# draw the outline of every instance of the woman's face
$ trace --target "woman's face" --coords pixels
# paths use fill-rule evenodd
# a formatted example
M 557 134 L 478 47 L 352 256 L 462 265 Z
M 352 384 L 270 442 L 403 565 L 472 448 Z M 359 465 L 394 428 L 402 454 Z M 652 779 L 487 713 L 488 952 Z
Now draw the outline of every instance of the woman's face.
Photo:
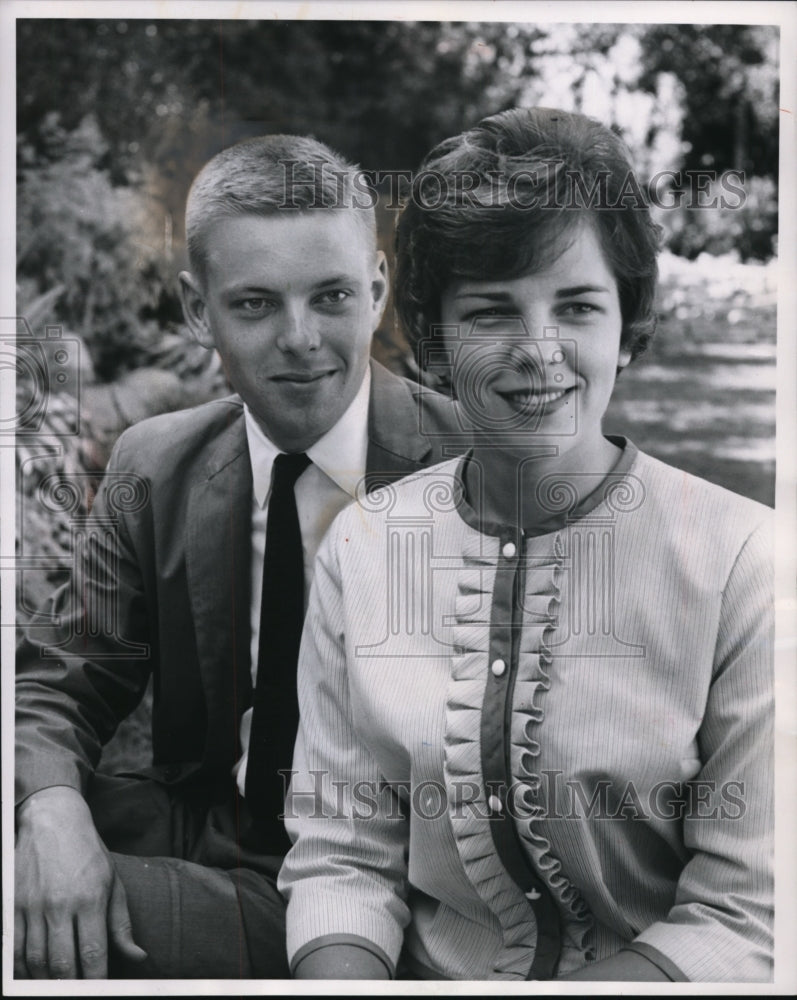
M 483 443 L 524 458 L 532 444 L 547 446 L 548 453 L 581 455 L 588 472 L 590 450 L 602 442 L 601 422 L 613 390 L 617 368 L 629 363 L 631 353 L 620 349 L 621 315 L 617 285 L 591 222 L 585 219 L 564 251 L 544 271 L 504 280 L 461 280 L 446 288 L 440 302 L 447 349 L 452 353 L 455 391 Z

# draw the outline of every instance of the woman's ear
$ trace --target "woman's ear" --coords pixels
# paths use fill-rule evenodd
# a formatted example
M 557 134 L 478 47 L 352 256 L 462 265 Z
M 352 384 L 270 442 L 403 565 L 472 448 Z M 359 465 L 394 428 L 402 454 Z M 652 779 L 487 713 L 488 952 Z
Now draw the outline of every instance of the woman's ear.
M 618 357 L 618 370 L 624 369 L 632 361 L 632 352 L 627 348 L 621 348 Z
M 209 324 L 207 306 L 204 293 L 199 282 L 189 271 L 181 271 L 179 277 L 180 297 L 186 322 L 193 337 L 199 344 L 207 349 L 213 349 L 215 345 L 214 337 Z

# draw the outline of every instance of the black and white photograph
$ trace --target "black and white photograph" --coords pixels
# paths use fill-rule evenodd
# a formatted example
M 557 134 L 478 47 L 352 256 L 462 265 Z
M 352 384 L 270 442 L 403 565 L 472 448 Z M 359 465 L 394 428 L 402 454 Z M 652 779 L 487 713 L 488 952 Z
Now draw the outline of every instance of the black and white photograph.
M 0 244 L 0 571 L 2 575 L 3 990 L 6 995 L 459 994 L 792 994 L 796 988 L 797 597 L 795 51 L 797 8 L 791 3 L 240 2 L 7 0 L 0 7 L 2 240 Z

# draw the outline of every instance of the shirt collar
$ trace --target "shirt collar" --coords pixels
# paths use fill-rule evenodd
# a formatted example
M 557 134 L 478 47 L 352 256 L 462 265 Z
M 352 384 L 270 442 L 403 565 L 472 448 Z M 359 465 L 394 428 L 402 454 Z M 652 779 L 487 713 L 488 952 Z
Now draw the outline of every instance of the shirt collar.
M 355 498 L 357 486 L 365 475 L 368 444 L 368 413 L 370 393 L 371 374 L 368 366 L 360 388 L 349 406 L 334 426 L 307 450 L 307 455 L 317 467 L 351 497 Z M 273 463 L 280 451 L 266 435 L 246 404 L 244 410 L 247 440 L 253 477 L 253 491 L 256 502 L 262 510 L 269 496 Z

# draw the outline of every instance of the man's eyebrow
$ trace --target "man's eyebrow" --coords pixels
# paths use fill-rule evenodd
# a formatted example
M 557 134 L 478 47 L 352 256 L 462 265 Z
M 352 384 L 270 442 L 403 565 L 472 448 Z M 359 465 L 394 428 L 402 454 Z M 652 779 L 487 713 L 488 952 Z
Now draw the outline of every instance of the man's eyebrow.
M 314 287 L 319 290 L 322 289 L 343 284 L 355 284 L 359 285 L 359 279 L 350 275 L 341 274 L 328 278 L 324 279 L 316 284 Z
M 224 294 L 228 296 L 252 295 L 267 296 L 278 298 L 283 294 L 281 292 L 255 282 L 245 282 L 231 285 L 224 290 Z M 313 291 L 317 291 L 341 285 L 355 285 L 359 287 L 360 279 L 352 275 L 339 274 L 323 279 L 312 286 Z
M 246 294 L 254 295 L 271 296 L 277 297 L 279 293 L 264 286 L 256 283 L 243 283 L 230 286 L 223 290 L 225 295 L 234 296 Z
M 589 293 L 609 293 L 609 288 L 604 286 L 592 285 L 579 285 L 558 289 L 555 293 L 555 298 L 564 298 Z

